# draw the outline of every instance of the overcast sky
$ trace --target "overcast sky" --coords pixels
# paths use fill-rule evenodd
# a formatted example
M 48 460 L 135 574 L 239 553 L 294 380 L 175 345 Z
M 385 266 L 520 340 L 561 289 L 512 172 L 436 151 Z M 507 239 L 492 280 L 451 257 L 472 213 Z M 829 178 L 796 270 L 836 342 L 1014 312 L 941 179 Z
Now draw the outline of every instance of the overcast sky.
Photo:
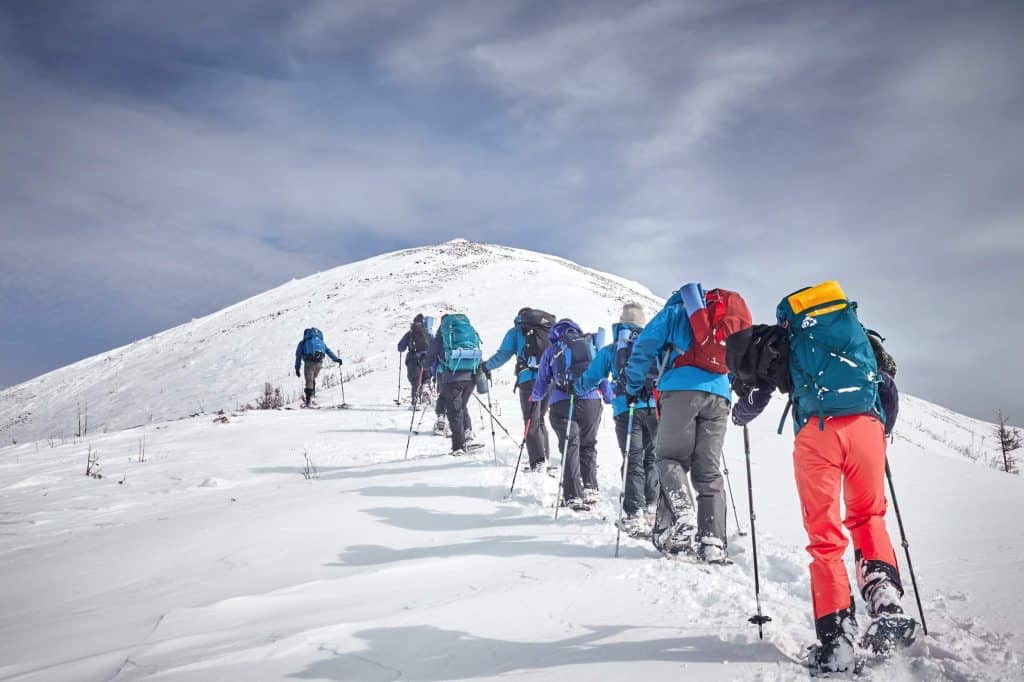
M 1021 296 L 1024 292 L 1024 2 L 605 2 L 177 1 L 87 2 L 6 2 L 0 9 L 0 385 L 16 382 L 210 312 L 293 278 L 382 252 L 461 236 L 553 253 L 641 281 L 663 296 L 692 279 L 743 291 L 760 321 L 771 321 L 778 298 L 801 286 L 836 277 L 860 304 L 861 319 L 888 337 L 904 390 L 985 419 L 1000 408 L 1024 424 Z

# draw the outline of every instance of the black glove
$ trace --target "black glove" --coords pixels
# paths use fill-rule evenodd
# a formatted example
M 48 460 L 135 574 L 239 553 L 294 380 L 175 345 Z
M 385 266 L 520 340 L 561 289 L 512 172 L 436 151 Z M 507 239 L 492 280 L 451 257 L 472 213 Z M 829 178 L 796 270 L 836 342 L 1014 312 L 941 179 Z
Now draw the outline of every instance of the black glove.
M 296 368 L 295 371 L 295 376 L 298 377 L 300 376 L 300 372 L 299 368 Z
M 628 406 L 633 406 L 639 399 L 639 395 L 635 394 L 631 394 L 627 392 L 625 395 L 625 399 Z
M 491 372 L 486 366 L 482 365 L 481 366 L 481 373 L 484 374 L 488 381 L 490 382 L 492 377 Z
M 337 361 L 337 363 L 339 366 L 343 365 L 343 361 L 339 358 Z

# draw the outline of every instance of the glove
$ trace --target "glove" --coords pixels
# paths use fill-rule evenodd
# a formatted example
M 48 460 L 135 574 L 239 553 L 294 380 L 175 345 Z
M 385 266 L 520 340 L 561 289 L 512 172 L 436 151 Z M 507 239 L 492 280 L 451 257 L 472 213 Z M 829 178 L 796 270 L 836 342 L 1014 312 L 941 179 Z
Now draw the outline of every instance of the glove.
M 482 365 L 481 366 L 481 372 L 487 379 L 490 383 L 492 377 L 491 372 L 486 366 Z
M 338 366 L 339 366 L 343 365 L 343 361 L 339 358 L 337 361 Z
M 298 377 L 300 376 L 300 372 L 299 368 L 295 368 L 295 376 Z

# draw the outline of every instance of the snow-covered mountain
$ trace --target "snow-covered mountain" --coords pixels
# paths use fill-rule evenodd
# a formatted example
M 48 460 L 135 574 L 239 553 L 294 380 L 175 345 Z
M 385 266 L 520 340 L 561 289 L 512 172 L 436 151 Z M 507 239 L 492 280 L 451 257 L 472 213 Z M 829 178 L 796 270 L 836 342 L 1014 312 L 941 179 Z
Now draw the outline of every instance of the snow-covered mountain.
M 521 425 L 509 366 L 495 373 L 494 410 L 513 437 L 496 430 L 495 445 L 477 456 L 453 461 L 440 437 L 414 436 L 408 461 L 403 457 L 411 412 L 393 403 L 400 366 L 395 344 L 416 312 L 464 311 L 474 320 L 488 352 L 495 348 L 518 308 L 528 304 L 576 319 L 587 329 L 610 325 L 625 300 L 640 301 L 652 315 L 662 301 L 640 285 L 542 254 L 459 241 L 384 255 L 292 282 L 219 312 L 0 392 L 0 421 L 8 444 L 0 453 L 0 680 L 238 679 L 425 680 L 504 679 L 805 679 L 798 659 L 813 637 L 803 532 L 792 474 L 790 433 L 775 435 L 782 400 L 752 425 L 752 465 L 765 611 L 774 618 L 762 643 L 746 620 L 753 610 L 750 540 L 736 531 L 749 528 L 741 434 L 730 428 L 725 448 L 739 519 L 729 518 L 734 566 L 712 571 L 659 558 L 646 543 L 626 539 L 622 558 L 613 559 L 619 456 L 609 415 L 599 438 L 599 481 L 606 496 L 595 514 L 551 517 L 555 480 L 522 475 L 508 497 Z M 990 426 L 906 395 L 889 454 L 931 633 L 903 657 L 868 671 L 867 679 L 1024 679 L 1017 633 L 1024 632 L 1024 541 L 1016 524 L 1024 511 L 1023 481 L 972 462 L 993 447 Z M 303 327 L 317 325 L 345 360 L 347 410 L 234 412 L 269 382 L 297 394 L 292 356 Z M 490 424 L 471 400 L 477 432 L 491 445 Z M 82 476 L 89 452 L 99 457 L 103 479 Z M 79 406 L 88 405 L 89 433 L 75 439 Z M 339 386 L 321 391 L 322 403 L 340 402 Z
M 327 344 L 344 358 L 346 379 L 395 370 L 395 344 L 416 312 L 435 314 L 457 310 L 469 314 L 489 350 L 497 346 L 518 308 L 528 305 L 578 317 L 581 325 L 607 325 L 626 299 L 641 302 L 652 312 L 660 307 L 659 300 L 644 286 L 551 256 L 510 248 L 455 240 L 443 244 L 385 254 L 288 283 L 223 310 L 0 391 L 0 435 L 9 441 L 70 436 L 77 432 L 79 412 L 87 412 L 89 430 L 96 432 L 158 422 L 204 412 L 232 409 L 254 400 L 266 381 L 283 387 L 286 394 L 298 394 L 299 382 L 292 373 L 294 351 L 304 328 L 314 326 L 324 331 Z

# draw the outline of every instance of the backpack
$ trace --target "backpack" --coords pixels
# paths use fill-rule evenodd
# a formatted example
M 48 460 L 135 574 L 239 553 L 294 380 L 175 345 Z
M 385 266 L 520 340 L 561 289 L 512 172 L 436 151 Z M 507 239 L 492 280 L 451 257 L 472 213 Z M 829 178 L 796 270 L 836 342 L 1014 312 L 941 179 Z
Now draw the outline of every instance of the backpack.
M 872 346 L 874 354 L 879 371 L 887 374 L 894 379 L 897 372 L 897 363 L 891 354 L 884 348 L 883 343 L 886 340 L 879 333 L 868 328 L 866 331 L 868 339 Z
M 770 390 L 778 390 L 784 394 L 791 394 L 793 389 L 789 366 L 789 347 L 787 330 L 778 325 L 770 325 L 758 324 L 729 336 L 726 342 L 727 366 L 735 384 L 751 389 L 755 387 Z
M 782 300 L 777 309 L 778 322 L 786 331 L 789 344 L 789 365 L 793 388 L 792 399 L 796 412 L 797 423 L 801 426 L 814 416 L 819 418 L 819 427 L 823 429 L 825 416 L 880 413 L 878 405 L 878 384 L 881 380 L 872 345 L 856 314 L 857 304 L 848 300 L 837 282 L 831 281 L 797 291 Z
M 481 362 L 482 356 L 479 337 L 466 315 L 462 314 L 449 314 L 442 320 L 439 330 L 443 348 L 443 359 L 441 363 L 442 367 L 450 372 L 467 371 L 475 372 Z
M 425 352 L 429 349 L 430 343 L 429 333 L 424 323 L 413 323 L 411 327 L 408 345 L 408 350 L 413 353 L 418 353 Z
M 752 316 L 746 303 L 738 293 L 723 289 L 713 289 L 706 292 L 701 301 L 698 295 L 700 285 L 687 285 L 683 290 L 683 297 L 689 316 L 693 337 L 690 347 L 673 361 L 672 367 L 692 365 L 713 373 L 728 374 L 725 340 L 733 333 L 749 328 L 752 324 Z
M 575 382 L 586 370 L 596 354 L 593 335 L 589 334 L 580 334 L 570 331 L 557 342 L 558 349 L 553 356 L 553 377 L 556 387 L 567 393 L 572 393 Z
M 318 328 L 308 328 L 304 330 L 302 355 L 304 359 L 308 359 L 316 361 L 321 361 L 325 354 L 326 346 L 323 340 L 323 334 Z
M 517 370 L 521 371 L 527 368 L 537 368 L 541 358 L 550 345 L 548 334 L 557 320 L 554 315 L 538 309 L 524 309 L 518 317 L 518 326 L 524 338 L 523 355 L 517 359 Z
M 627 380 L 626 371 L 635 340 L 643 330 L 639 328 L 627 328 L 620 329 L 615 343 L 614 366 L 617 379 L 615 386 L 615 395 L 624 395 L 626 391 Z M 658 363 L 652 363 L 647 373 L 640 395 L 653 396 L 656 383 L 659 377 L 659 370 Z

